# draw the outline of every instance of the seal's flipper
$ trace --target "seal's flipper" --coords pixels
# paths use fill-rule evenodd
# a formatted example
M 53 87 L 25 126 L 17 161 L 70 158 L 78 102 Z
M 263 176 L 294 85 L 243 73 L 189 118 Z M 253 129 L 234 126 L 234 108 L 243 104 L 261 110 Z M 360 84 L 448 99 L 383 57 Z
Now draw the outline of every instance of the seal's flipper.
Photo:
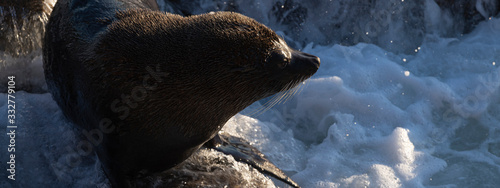
M 277 167 L 268 160 L 265 157 L 258 149 L 252 146 L 245 140 L 241 138 L 233 136 L 221 131 L 213 138 L 203 145 L 208 148 L 212 148 L 216 150 L 232 156 L 238 161 L 246 163 L 250 165 L 262 173 L 269 175 L 282 181 L 286 183 L 295 188 L 299 188 L 298 184 L 296 183 L 289 177 Z

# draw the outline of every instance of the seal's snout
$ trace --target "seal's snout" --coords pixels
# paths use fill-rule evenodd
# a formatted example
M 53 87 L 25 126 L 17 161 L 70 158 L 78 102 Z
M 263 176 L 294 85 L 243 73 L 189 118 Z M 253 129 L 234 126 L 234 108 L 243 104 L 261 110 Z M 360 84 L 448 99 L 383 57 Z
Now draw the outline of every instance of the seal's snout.
M 317 70 L 319 68 L 320 64 L 320 58 L 316 56 L 306 53 L 302 52 L 298 52 L 300 53 L 299 56 L 302 56 L 303 59 L 314 66 Z
M 320 65 L 320 60 L 321 59 L 316 56 L 306 53 L 298 51 L 293 51 L 292 54 L 292 60 L 290 64 L 290 67 L 292 71 L 314 74 L 316 72 Z

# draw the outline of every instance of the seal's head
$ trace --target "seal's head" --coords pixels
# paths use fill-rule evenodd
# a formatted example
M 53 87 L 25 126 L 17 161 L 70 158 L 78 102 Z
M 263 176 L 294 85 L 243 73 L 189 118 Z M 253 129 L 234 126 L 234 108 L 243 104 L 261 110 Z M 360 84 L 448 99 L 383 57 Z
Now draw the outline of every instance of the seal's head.
M 262 24 L 241 14 L 228 12 L 218 12 L 186 17 L 160 12 L 130 10 L 117 14 L 118 21 L 114 22 L 100 41 L 99 53 L 107 60 L 115 59 L 135 65 L 160 64 L 162 70 L 169 74 L 168 81 L 163 83 L 162 88 L 165 95 L 176 93 L 182 95 L 185 101 L 196 102 L 196 105 L 182 105 L 182 108 L 196 107 L 209 109 L 215 106 L 224 106 L 218 109 L 227 119 L 255 101 L 292 87 L 314 74 L 318 68 L 320 63 L 319 58 L 290 48 L 274 31 Z

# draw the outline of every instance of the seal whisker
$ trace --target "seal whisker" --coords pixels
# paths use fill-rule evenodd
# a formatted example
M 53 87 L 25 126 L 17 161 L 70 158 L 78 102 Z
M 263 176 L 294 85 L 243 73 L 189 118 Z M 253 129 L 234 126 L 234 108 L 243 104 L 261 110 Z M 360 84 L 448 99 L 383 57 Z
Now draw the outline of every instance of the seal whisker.
M 259 116 L 272 107 L 275 102 L 276 101 L 283 97 L 282 95 L 281 97 L 282 93 L 281 91 L 279 92 L 272 97 L 274 98 L 272 98 L 260 107 L 254 110 L 248 114 L 245 114 L 250 117 L 255 117 Z
M 281 101 L 280 100 L 280 104 L 284 104 L 289 99 L 292 94 L 293 96 L 293 91 L 297 88 L 291 88 L 290 90 L 286 91 L 284 99 Z
M 293 89 L 296 83 L 296 81 L 292 82 L 290 82 L 285 85 L 286 86 L 282 88 L 281 91 L 274 95 L 276 96 L 274 97 L 264 105 L 263 105 L 262 109 L 259 109 L 260 111 L 258 115 L 257 116 L 262 114 L 276 105 L 284 103 L 283 101 L 286 101 L 293 92 L 295 90 Z
M 292 85 L 294 86 L 296 87 L 290 89 L 289 91 L 290 91 L 287 97 L 283 102 L 284 103 L 286 102 L 295 96 L 300 89 L 302 88 L 302 84 L 300 84 L 300 80 L 304 79 L 302 78 L 301 78 Z
M 269 101 L 271 103 L 265 103 L 268 105 L 264 106 L 264 109 L 257 115 L 260 115 L 267 111 L 273 107 L 277 104 L 279 104 L 279 100 L 280 102 L 284 97 L 288 91 L 282 92 L 284 91 L 280 92 L 276 94 L 275 93 L 276 97 L 273 98 L 273 99 Z
M 284 99 L 285 96 L 287 95 L 288 91 L 284 91 L 286 92 L 280 92 L 280 95 L 281 97 L 274 101 L 268 108 L 269 109 L 278 104 L 280 104 L 280 100 L 281 102 L 283 98 Z
M 294 90 L 294 92 L 292 96 L 290 96 L 291 97 L 286 100 L 288 100 L 292 98 L 293 98 L 293 96 L 298 95 L 302 92 L 304 88 L 306 88 L 309 82 L 309 80 L 307 76 L 301 76 L 297 81 L 298 85 Z
M 310 82 L 310 80 L 309 79 L 305 79 L 303 82 L 303 83 L 300 89 L 297 94 L 298 95 L 307 87 Z M 303 79 L 305 78 L 304 76 Z
M 297 86 L 297 87 L 290 89 L 288 93 L 286 98 L 281 102 L 284 103 L 285 103 L 295 96 L 295 95 L 300 88 L 302 86 Z
M 286 90 L 284 99 L 282 101 L 281 100 L 279 104 L 282 104 L 289 100 L 290 96 L 293 96 L 294 91 L 298 88 L 295 87 L 296 83 L 294 82 L 292 82 L 288 84 L 285 88 L 285 90 Z

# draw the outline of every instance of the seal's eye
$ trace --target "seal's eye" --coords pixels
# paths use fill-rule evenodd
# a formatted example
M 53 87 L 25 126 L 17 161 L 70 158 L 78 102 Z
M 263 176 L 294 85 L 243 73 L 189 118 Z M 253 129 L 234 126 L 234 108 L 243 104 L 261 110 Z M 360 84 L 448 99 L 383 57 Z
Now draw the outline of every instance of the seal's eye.
M 272 51 L 268 59 L 268 62 L 269 64 L 278 66 L 280 68 L 285 68 L 289 62 L 289 60 L 282 51 Z

